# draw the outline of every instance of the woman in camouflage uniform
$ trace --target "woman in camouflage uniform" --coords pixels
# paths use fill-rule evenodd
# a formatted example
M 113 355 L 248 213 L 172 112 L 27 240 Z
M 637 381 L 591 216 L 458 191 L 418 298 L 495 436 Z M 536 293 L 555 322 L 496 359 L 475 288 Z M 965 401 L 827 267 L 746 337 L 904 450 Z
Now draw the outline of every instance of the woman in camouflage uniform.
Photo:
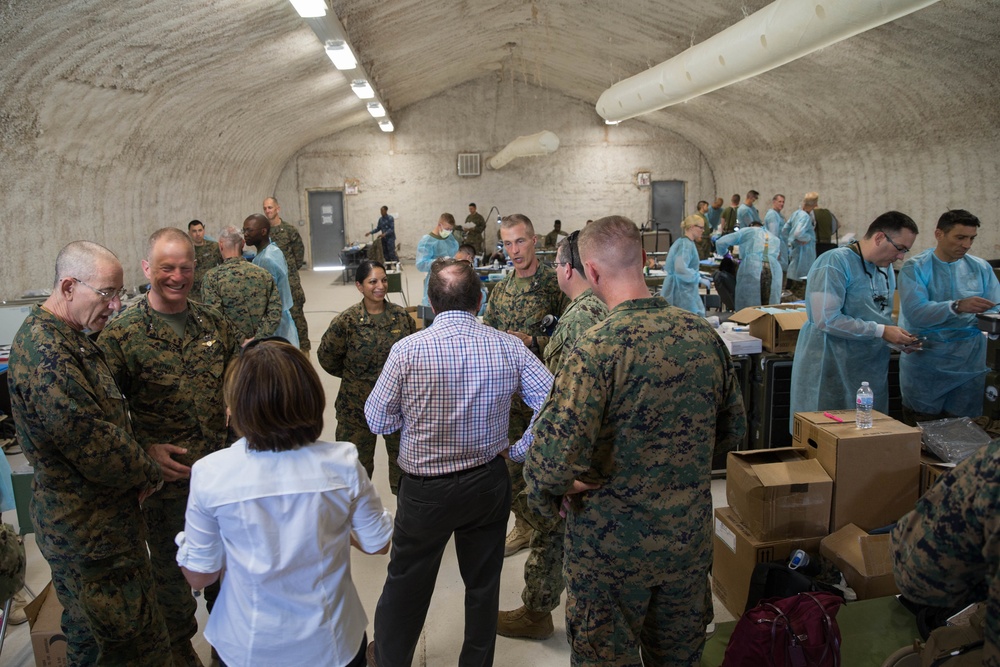
M 364 414 L 364 405 L 381 372 L 392 345 L 416 330 L 415 321 L 403 308 L 387 301 L 388 281 L 384 267 L 379 261 L 363 260 L 356 271 L 356 287 L 363 296 L 362 301 L 344 311 L 331 322 L 323 337 L 318 352 L 319 363 L 330 374 L 341 378 L 342 382 L 335 404 L 337 419 L 336 440 L 353 442 L 357 447 L 360 460 L 371 478 L 373 473 L 376 436 L 369 430 Z M 388 455 L 390 487 L 394 496 L 398 490 L 400 470 L 396 461 L 398 457 L 400 436 L 399 432 L 384 436 Z

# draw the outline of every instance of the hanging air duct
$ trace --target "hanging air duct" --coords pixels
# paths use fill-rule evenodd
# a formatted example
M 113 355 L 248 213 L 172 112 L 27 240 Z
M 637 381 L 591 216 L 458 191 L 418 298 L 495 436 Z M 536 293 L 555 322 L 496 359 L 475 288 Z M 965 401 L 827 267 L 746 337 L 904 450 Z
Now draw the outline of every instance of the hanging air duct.
M 486 162 L 491 169 L 500 169 L 511 161 L 518 158 L 551 154 L 558 149 L 560 141 L 557 135 L 550 131 L 543 131 L 535 134 L 516 138 Z
M 612 86 L 601 95 L 596 105 L 597 111 L 606 121 L 620 121 L 676 104 L 770 70 L 813 52 L 931 5 L 939 0 L 777 0 L 738 23 L 662 63 Z

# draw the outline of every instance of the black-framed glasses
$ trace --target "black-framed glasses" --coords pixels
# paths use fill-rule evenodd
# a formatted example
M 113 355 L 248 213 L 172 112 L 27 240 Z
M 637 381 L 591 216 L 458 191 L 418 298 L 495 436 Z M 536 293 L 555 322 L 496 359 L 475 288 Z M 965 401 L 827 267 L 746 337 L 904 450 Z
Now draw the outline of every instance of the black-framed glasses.
M 127 294 L 127 289 L 123 287 L 115 291 L 97 289 L 81 280 L 74 277 L 72 278 L 75 282 L 83 285 L 91 290 L 100 296 L 102 300 L 109 302 L 113 300 L 117 296 L 119 300 L 123 300 Z
M 579 230 L 576 230 L 568 235 L 566 240 L 570 256 L 570 261 L 568 262 L 576 271 L 583 272 L 582 259 L 579 253 L 578 244 Z
M 900 246 L 895 243 L 893 239 L 886 234 L 883 234 L 888 241 L 894 248 L 898 252 L 904 254 L 908 253 L 910 250 L 910 248 Z

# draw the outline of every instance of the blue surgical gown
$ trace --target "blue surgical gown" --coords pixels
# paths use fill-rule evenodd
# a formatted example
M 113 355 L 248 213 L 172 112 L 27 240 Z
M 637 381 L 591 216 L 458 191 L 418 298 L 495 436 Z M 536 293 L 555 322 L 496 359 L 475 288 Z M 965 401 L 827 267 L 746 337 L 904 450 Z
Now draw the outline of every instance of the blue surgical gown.
M 783 283 L 783 272 L 779 262 L 780 240 L 761 226 L 745 227 L 721 238 L 716 242 L 717 253 L 724 256 L 732 245 L 739 245 L 740 264 L 737 275 L 735 302 L 736 311 L 746 307 L 780 303 L 781 288 Z M 765 249 L 772 276 L 769 301 L 762 305 L 760 283 L 762 266 L 765 260 Z
M 891 350 L 880 337 L 878 325 L 893 325 L 891 314 L 895 289 L 895 275 L 892 267 L 880 268 L 862 259 L 851 247 L 845 247 L 826 252 L 816 260 L 808 275 L 805 303 L 808 317 L 798 336 L 792 367 L 790 429 L 796 412 L 852 409 L 856 404 L 856 393 L 863 381 L 868 381 L 873 392 L 875 409 L 886 414 L 888 410 L 888 367 Z
M 953 300 L 979 296 L 1000 304 L 1000 285 L 990 265 L 980 258 L 968 255 L 952 263 L 941 261 L 931 248 L 904 263 L 899 277 L 900 305 L 900 326 L 914 335 L 928 338 L 924 350 L 901 356 L 900 377 L 903 404 L 910 409 L 927 414 L 946 413 L 953 416 L 977 417 L 982 414 L 985 377 L 989 369 L 986 365 L 986 340 L 976 325 L 976 316 L 970 313 L 954 314 L 950 306 Z
M 789 259 L 787 271 L 787 278 L 794 280 L 801 280 L 806 278 L 812 265 L 816 260 L 816 237 L 814 221 L 811 215 L 799 208 L 785 224 L 782 231 L 782 236 L 789 249 Z
M 770 209 L 765 213 L 764 226 L 771 234 L 780 239 L 781 247 L 779 253 L 779 261 L 783 271 L 787 271 L 788 265 L 788 256 L 787 241 L 782 235 L 782 231 L 785 221 L 779 212 L 773 209 Z
M 722 212 L 722 208 L 715 208 L 710 206 L 705 215 L 707 221 L 711 231 L 715 231 L 718 230 Z M 704 231 L 709 234 L 709 228 Z
M 440 257 L 452 257 L 458 250 L 459 244 L 454 235 L 442 239 L 432 234 L 427 234 L 420 239 L 416 253 L 415 263 L 417 270 L 425 273 L 422 306 L 430 306 L 427 291 L 428 287 L 430 270 L 434 260 Z
M 705 307 L 699 292 L 700 275 L 699 270 L 699 255 L 695 243 L 686 237 L 681 237 L 671 246 L 664 264 L 665 277 L 661 290 L 661 294 L 671 305 L 702 316 L 705 316 Z
M 253 259 L 253 263 L 269 271 L 274 279 L 282 302 L 282 312 L 279 324 L 273 335 L 281 337 L 296 347 L 300 346 L 300 342 L 296 326 L 289 311 L 293 306 L 293 299 L 288 278 L 287 262 L 282 251 L 274 243 L 270 243 L 264 250 L 258 252 Z
M 740 204 L 737 210 L 737 224 L 740 228 L 749 227 L 752 222 L 760 222 L 759 213 L 755 207 L 744 204 Z

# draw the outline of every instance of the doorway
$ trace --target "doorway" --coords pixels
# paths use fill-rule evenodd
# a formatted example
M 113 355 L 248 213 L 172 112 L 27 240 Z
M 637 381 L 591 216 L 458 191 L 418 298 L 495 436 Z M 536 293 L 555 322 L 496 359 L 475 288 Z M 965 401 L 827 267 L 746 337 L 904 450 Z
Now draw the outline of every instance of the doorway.
M 672 181 L 652 181 L 651 186 L 651 219 L 647 228 L 656 231 L 669 231 L 673 239 L 681 237 L 680 224 L 684 217 L 685 181 L 670 180 Z
M 308 202 L 312 262 L 314 270 L 331 270 L 343 268 L 341 254 L 345 245 L 346 233 L 344 219 L 343 192 L 338 190 L 316 190 L 307 192 Z

